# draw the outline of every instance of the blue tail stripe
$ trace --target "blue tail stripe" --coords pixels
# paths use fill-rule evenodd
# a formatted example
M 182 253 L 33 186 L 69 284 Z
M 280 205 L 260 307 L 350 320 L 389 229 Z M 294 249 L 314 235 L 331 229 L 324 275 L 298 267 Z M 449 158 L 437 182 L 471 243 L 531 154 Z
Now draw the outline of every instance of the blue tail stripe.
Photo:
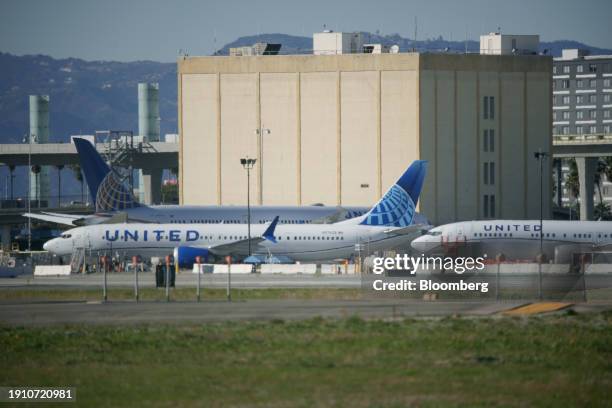
M 96 202 L 97 194 L 99 187 L 103 180 L 110 171 L 109 167 L 97 151 L 91 142 L 82 138 L 72 138 L 77 151 L 81 168 L 88 186 L 91 197 L 94 203 Z
M 366 215 L 361 224 L 363 225 L 404 227 L 410 225 L 414 217 L 416 206 L 423 184 L 427 168 L 427 162 L 418 160 L 412 163 L 411 165 L 395 184 L 387 192 L 382 198 Z

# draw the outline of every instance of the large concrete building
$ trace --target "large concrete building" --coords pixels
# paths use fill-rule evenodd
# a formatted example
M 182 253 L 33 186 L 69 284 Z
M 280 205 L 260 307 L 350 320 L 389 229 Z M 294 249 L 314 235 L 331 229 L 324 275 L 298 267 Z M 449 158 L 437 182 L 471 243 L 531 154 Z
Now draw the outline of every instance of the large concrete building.
M 436 224 L 460 220 L 490 218 L 540 218 L 539 165 L 532 153 L 539 150 L 551 152 L 551 84 L 552 58 L 543 56 L 428 54 L 400 53 L 393 54 L 305 55 L 245 57 L 188 57 L 178 60 L 180 151 L 180 198 L 182 204 L 245 204 L 247 175 L 238 159 L 248 156 L 259 159 L 251 178 L 252 202 L 262 204 L 285 204 L 372 205 L 415 159 L 429 159 L 430 165 L 419 208 Z M 544 177 L 544 198 L 551 197 L 549 177 Z M 550 199 L 544 199 L 544 215 L 550 214 Z M 545 175 L 550 173 L 550 163 L 546 162 Z
M 596 138 L 605 135 L 610 135 L 612 126 L 612 55 L 602 55 L 590 56 L 581 49 L 563 50 L 562 57 L 554 59 L 553 74 L 553 134 L 557 136 Z

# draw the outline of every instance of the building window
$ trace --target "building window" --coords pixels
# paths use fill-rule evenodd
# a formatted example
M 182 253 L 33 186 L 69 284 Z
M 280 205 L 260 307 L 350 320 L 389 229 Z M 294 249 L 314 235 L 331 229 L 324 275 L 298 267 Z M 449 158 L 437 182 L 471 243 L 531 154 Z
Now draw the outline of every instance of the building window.
M 483 172 L 484 184 L 487 185 L 489 184 L 489 163 L 484 161 L 483 166 L 484 167 Z
M 609 125 L 604 125 L 603 130 L 604 133 L 606 134 L 610 134 L 611 126 Z
M 576 98 L 576 103 L 579 104 L 583 104 L 584 102 L 584 96 L 582 95 L 577 95 Z
M 603 96 L 604 103 L 609 103 L 611 100 L 611 95 L 609 94 L 604 94 L 604 98 Z
M 570 113 L 569 111 L 565 111 L 561 114 L 563 115 L 563 119 L 565 120 L 569 120 L 570 118 Z
M 492 195 L 490 197 L 490 209 L 489 214 L 490 212 L 490 217 L 493 218 L 495 217 L 495 197 L 496 196 Z
M 563 67 L 563 73 L 569 74 L 570 72 L 570 66 L 566 65 L 564 66 Z
M 611 79 L 607 78 L 605 79 L 604 79 L 603 83 L 604 87 L 610 87 L 611 85 Z
M 593 134 L 597 133 L 597 128 L 594 124 L 593 126 L 590 126 L 589 133 Z
M 495 107 L 494 96 L 484 96 L 483 99 L 483 113 L 484 119 L 494 119 L 495 113 Z
M 484 152 L 488 152 L 489 147 L 488 146 L 488 131 L 486 128 L 483 133 L 483 150 Z
M 557 121 L 558 120 L 558 116 L 557 113 L 559 112 L 554 111 L 553 114 L 553 121 Z
M 584 134 L 583 126 L 577 126 L 576 129 L 576 133 L 579 135 Z
M 553 74 L 556 74 L 557 72 L 557 66 L 553 66 Z
M 591 94 L 593 95 L 589 95 L 589 102 L 592 103 L 596 103 L 597 99 L 597 95 L 595 94 Z
M 577 65 L 576 67 L 577 73 L 582 73 L 583 71 L 583 65 Z
M 592 119 L 596 119 L 597 115 L 597 111 L 595 110 L 590 110 L 589 113 L 589 118 Z
M 565 89 L 569 89 L 570 85 L 570 81 L 568 80 L 562 80 L 562 88 Z M 577 83 L 580 82 L 582 81 L 577 81 Z
M 566 105 L 570 104 L 570 96 L 563 96 L 563 104 Z
M 577 111 L 576 114 L 576 119 L 580 120 L 584 118 L 584 112 L 582 111 Z
M 596 73 L 597 71 L 597 65 L 595 64 L 589 64 L 589 72 L 592 73 Z
M 562 129 L 562 134 L 565 135 L 569 135 L 569 126 L 563 126 Z
M 483 198 L 483 203 L 484 217 L 487 218 L 489 217 L 489 197 L 488 195 L 484 195 Z
M 596 88 L 597 84 L 595 83 L 597 82 L 596 79 L 591 79 L 589 83 L 590 88 Z
M 489 165 L 489 173 L 490 171 L 489 180 L 491 185 L 494 185 L 495 183 L 495 163 L 493 162 L 492 161 Z
M 495 150 L 494 134 L 495 135 L 494 129 L 490 129 L 489 132 L 489 148 L 490 152 L 494 152 Z
M 604 110 L 603 113 L 603 118 L 608 119 L 611 117 L 611 111 L 609 110 Z

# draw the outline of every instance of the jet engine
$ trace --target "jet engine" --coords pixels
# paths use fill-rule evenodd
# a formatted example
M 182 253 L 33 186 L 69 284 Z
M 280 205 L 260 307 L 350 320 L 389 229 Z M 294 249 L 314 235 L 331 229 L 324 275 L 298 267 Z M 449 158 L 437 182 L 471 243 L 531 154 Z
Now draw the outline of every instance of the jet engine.
M 191 267 L 195 264 L 197 256 L 200 256 L 203 262 L 207 261 L 209 254 L 208 249 L 204 248 L 193 247 L 185 246 L 176 247 L 173 252 L 174 260 L 178 263 L 180 267 Z

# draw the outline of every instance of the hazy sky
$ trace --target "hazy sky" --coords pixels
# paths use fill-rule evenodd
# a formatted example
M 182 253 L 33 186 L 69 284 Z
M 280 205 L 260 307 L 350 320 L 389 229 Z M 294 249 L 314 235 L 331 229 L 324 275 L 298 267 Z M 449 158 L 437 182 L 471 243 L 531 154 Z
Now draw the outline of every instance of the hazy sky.
M 383 34 L 397 33 L 412 38 L 414 31 L 414 16 L 418 16 L 418 39 L 441 36 L 452 40 L 477 39 L 479 34 L 495 30 L 499 25 L 503 32 L 518 34 L 540 34 L 542 40 L 572 39 L 594 46 L 612 49 L 612 0 L 432 0 L 420 1 L 378 0 L 361 1 L 307 0 L 200 1 L 195 0 L 0 0 L 0 51 L 16 54 L 46 54 L 57 58 L 76 57 L 91 60 L 96 59 L 128 61 L 146 59 L 160 61 L 174 61 L 180 48 L 186 49 L 190 55 L 212 54 L 216 38 L 217 49 L 243 35 L 274 32 L 307 36 L 322 29 L 323 24 L 337 31 L 379 31 Z

